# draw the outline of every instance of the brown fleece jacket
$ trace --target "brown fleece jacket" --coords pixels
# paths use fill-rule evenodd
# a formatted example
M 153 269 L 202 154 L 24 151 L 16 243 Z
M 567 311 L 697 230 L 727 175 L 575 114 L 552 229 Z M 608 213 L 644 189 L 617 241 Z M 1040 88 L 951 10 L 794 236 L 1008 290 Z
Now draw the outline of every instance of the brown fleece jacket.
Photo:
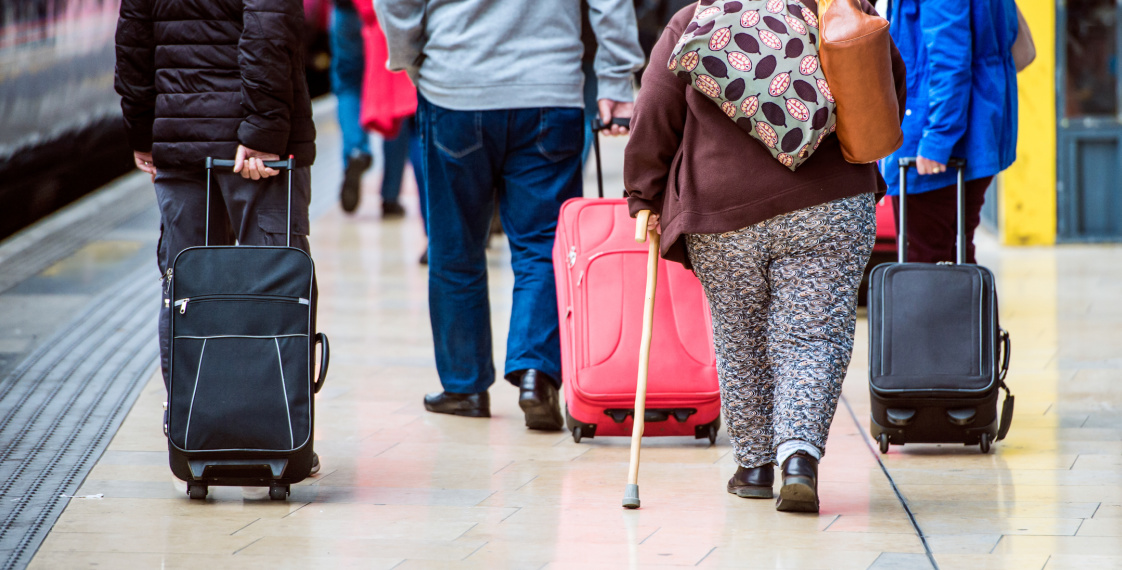
M 875 164 L 852 165 L 844 160 L 837 137 L 831 134 L 795 173 L 777 161 L 760 142 L 751 137 L 726 116 L 716 104 L 668 70 L 666 64 L 675 45 L 693 15 L 695 6 L 691 4 L 674 15 L 653 51 L 636 102 L 629 141 L 625 150 L 624 181 L 632 217 L 645 208 L 661 215 L 662 257 L 690 266 L 686 253 L 684 233 L 720 233 L 737 230 L 782 214 L 871 191 L 883 196 L 886 187 Z M 894 45 L 891 57 L 902 120 L 905 107 L 906 87 L 905 65 Z M 876 13 L 869 2 L 862 0 L 865 12 Z M 814 0 L 804 0 L 811 9 L 818 10 Z

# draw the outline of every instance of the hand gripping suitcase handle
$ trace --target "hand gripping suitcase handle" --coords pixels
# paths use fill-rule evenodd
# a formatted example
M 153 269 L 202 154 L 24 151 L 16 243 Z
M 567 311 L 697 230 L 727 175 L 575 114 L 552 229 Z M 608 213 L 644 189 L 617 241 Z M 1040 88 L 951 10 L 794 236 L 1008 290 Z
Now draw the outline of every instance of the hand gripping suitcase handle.
M 609 123 L 602 122 L 599 117 L 591 119 L 591 126 L 596 166 L 598 189 L 598 197 L 604 198 L 604 190 L 602 176 L 601 158 L 599 142 L 599 131 L 608 129 L 613 125 L 621 126 L 626 128 L 630 128 L 630 118 L 624 117 L 613 118 Z
M 286 246 L 291 248 L 292 225 L 291 221 L 292 215 L 292 190 L 293 172 L 296 167 L 294 156 L 290 155 L 287 160 L 264 161 L 265 167 L 288 170 L 287 197 L 287 219 Z M 220 159 L 206 157 L 205 161 L 206 171 L 206 221 L 204 241 L 204 246 L 209 246 L 209 229 L 211 169 L 216 168 L 233 168 L 236 164 L 236 160 Z
M 956 251 L 956 263 L 961 264 L 965 262 L 965 177 L 966 159 L 952 157 L 947 162 L 947 167 L 957 168 L 957 228 Z M 899 172 L 900 190 L 898 215 L 899 219 L 899 227 L 897 228 L 898 262 L 903 263 L 907 262 L 906 202 L 907 170 L 917 164 L 917 157 L 903 157 L 898 160 Z
M 262 161 L 265 167 L 277 169 L 288 169 L 290 170 L 295 168 L 295 163 L 294 158 L 290 157 L 286 160 L 266 161 Z M 236 164 L 236 160 L 219 159 L 207 158 L 208 168 L 219 168 L 226 167 L 233 168 Z
M 592 120 L 592 130 L 595 134 L 602 130 L 607 130 L 613 125 L 620 126 L 626 128 L 630 128 L 630 117 L 619 117 L 613 118 L 610 122 L 604 123 L 597 117 Z
M 329 361 L 329 344 L 327 336 L 321 332 L 316 334 L 316 344 L 321 344 L 321 354 L 319 371 L 317 379 L 313 385 L 314 393 L 318 393 L 323 387 L 326 377 Z

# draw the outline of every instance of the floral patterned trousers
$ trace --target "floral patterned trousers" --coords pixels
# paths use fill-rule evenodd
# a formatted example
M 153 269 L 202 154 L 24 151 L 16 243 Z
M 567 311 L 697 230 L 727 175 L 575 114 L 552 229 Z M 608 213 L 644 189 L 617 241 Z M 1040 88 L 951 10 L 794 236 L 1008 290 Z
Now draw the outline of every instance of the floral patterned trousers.
M 802 440 L 823 451 L 852 352 L 856 314 L 856 298 L 861 278 L 875 240 L 875 197 L 868 193 L 802 209 L 735 231 L 719 234 L 690 234 L 686 236 L 690 260 L 705 289 L 711 309 L 723 412 L 737 463 L 746 468 L 775 462 L 775 448 L 787 441 Z

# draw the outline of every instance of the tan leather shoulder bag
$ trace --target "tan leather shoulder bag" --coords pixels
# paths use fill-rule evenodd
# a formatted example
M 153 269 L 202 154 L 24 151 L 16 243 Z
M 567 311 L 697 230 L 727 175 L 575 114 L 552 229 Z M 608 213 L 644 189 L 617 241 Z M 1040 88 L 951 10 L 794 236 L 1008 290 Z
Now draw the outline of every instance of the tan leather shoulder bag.
M 903 137 L 891 58 L 892 41 L 887 20 L 863 12 L 860 0 L 819 0 L 820 54 L 821 66 L 837 106 L 837 134 L 845 160 L 851 163 L 869 163 L 888 156 L 902 145 Z

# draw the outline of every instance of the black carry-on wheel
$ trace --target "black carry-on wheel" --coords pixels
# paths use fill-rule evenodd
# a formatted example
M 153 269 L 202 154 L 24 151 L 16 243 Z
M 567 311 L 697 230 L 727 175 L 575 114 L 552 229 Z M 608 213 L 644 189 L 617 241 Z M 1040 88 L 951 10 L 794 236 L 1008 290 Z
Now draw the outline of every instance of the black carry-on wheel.
M 582 426 L 577 426 L 572 429 L 572 436 L 575 443 L 580 443 L 582 438 Z
M 190 484 L 188 487 L 188 495 L 191 500 L 205 500 L 208 493 L 208 487 L 204 484 Z
M 288 485 L 271 485 L 269 491 L 269 496 L 271 500 L 286 500 L 289 494 L 290 489 Z
M 982 433 L 980 440 L 980 449 L 981 453 L 986 454 L 990 451 L 993 438 L 990 433 Z
M 715 424 L 711 424 L 708 429 L 708 438 L 711 445 L 715 445 L 718 435 L 718 429 Z
M 882 433 L 877 438 L 879 450 L 881 454 L 887 454 L 889 447 L 889 435 Z

